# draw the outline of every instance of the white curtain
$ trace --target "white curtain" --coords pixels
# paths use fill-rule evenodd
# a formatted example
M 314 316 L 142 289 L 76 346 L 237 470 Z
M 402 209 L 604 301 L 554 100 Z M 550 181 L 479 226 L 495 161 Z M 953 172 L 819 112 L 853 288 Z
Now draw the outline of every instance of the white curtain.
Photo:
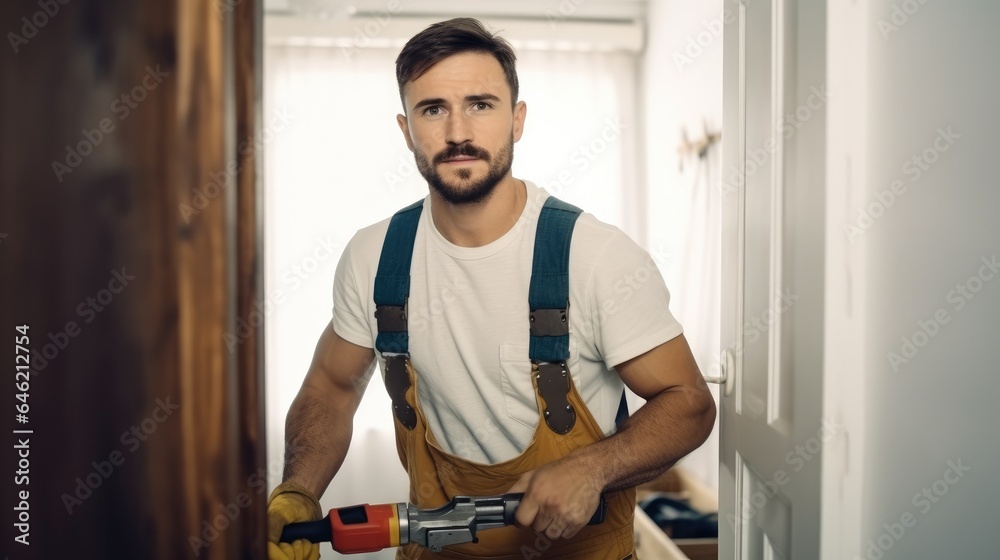
M 266 413 L 269 474 L 269 490 L 280 482 L 285 416 L 310 363 L 318 336 L 331 318 L 333 274 L 342 249 L 355 231 L 426 195 L 427 190 L 394 120 L 401 109 L 394 73 L 395 49 L 361 49 L 348 57 L 337 47 L 269 45 L 265 47 L 264 119 L 277 125 L 261 138 L 265 170 L 265 292 L 271 308 L 266 312 Z M 520 97 L 529 105 L 524 137 L 515 147 L 514 174 L 547 188 L 550 192 L 635 235 L 633 224 L 622 223 L 635 187 L 635 59 L 633 54 L 528 51 L 519 51 Z M 370 383 L 354 422 L 354 438 L 345 463 L 321 500 L 324 509 L 354 504 L 406 501 L 408 485 L 395 449 L 388 397 L 379 376 Z M 320 549 L 324 557 L 338 557 L 327 545 Z M 393 558 L 391 550 L 367 558 Z

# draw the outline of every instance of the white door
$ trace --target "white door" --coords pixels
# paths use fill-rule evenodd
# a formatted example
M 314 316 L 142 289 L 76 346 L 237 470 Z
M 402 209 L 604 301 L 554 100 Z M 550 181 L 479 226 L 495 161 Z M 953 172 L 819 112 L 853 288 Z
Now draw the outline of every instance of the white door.
M 821 380 L 822 365 L 824 144 L 825 110 L 825 3 L 788 0 L 729 0 L 725 1 L 723 131 L 722 363 L 731 383 L 721 398 L 720 473 L 720 559 L 817 559 L 819 555 L 820 470 L 822 446 L 838 429 L 822 421 Z

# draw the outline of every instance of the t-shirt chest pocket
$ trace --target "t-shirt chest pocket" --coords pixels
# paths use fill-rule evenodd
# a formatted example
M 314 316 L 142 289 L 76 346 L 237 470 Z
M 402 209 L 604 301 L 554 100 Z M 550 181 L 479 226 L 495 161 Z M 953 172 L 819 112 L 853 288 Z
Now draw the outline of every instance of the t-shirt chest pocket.
M 531 377 L 531 364 L 528 344 L 504 342 L 499 347 L 500 378 L 506 414 L 511 419 L 531 429 L 536 427 L 539 417 L 534 386 Z M 567 363 L 569 367 L 574 383 L 578 383 L 579 354 L 575 337 L 570 335 L 570 358 Z

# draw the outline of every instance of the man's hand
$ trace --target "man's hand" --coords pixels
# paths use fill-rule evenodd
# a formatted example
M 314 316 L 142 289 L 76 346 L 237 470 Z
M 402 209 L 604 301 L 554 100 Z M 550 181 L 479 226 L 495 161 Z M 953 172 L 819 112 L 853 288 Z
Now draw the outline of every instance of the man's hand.
M 507 492 L 525 494 L 516 512 L 515 518 L 519 526 L 528 526 L 552 539 L 561 538 L 573 538 L 581 528 L 587 525 L 598 506 L 603 485 L 596 477 L 595 469 L 590 469 L 576 456 L 572 454 L 524 474 Z
M 281 534 L 285 526 L 291 523 L 317 520 L 323 517 L 320 504 L 314 495 L 302 486 L 291 482 L 284 482 L 274 489 L 267 504 L 268 527 L 268 560 L 319 560 L 319 546 L 304 540 L 297 540 L 292 543 L 279 543 Z
M 524 497 L 515 515 L 518 524 L 531 527 L 551 538 L 572 538 L 588 522 L 597 508 L 600 494 L 632 487 L 654 478 L 705 441 L 711 431 L 716 413 L 715 404 L 683 335 L 678 336 L 639 356 L 615 366 L 617 372 L 627 386 L 647 402 L 616 430 L 615 434 L 575 450 L 567 456 L 524 474 L 508 492 L 524 492 Z

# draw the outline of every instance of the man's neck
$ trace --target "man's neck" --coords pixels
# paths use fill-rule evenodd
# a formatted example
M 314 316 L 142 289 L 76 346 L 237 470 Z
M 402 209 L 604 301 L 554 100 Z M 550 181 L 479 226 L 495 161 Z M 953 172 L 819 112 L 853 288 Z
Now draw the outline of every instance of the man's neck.
M 508 175 L 496 187 L 489 198 L 481 204 L 470 204 L 454 205 L 447 202 L 431 188 L 430 194 L 432 199 L 431 214 L 435 227 L 449 242 L 462 247 L 477 247 L 486 245 L 501 237 L 516 224 L 526 204 L 527 192 L 524 182 Z

